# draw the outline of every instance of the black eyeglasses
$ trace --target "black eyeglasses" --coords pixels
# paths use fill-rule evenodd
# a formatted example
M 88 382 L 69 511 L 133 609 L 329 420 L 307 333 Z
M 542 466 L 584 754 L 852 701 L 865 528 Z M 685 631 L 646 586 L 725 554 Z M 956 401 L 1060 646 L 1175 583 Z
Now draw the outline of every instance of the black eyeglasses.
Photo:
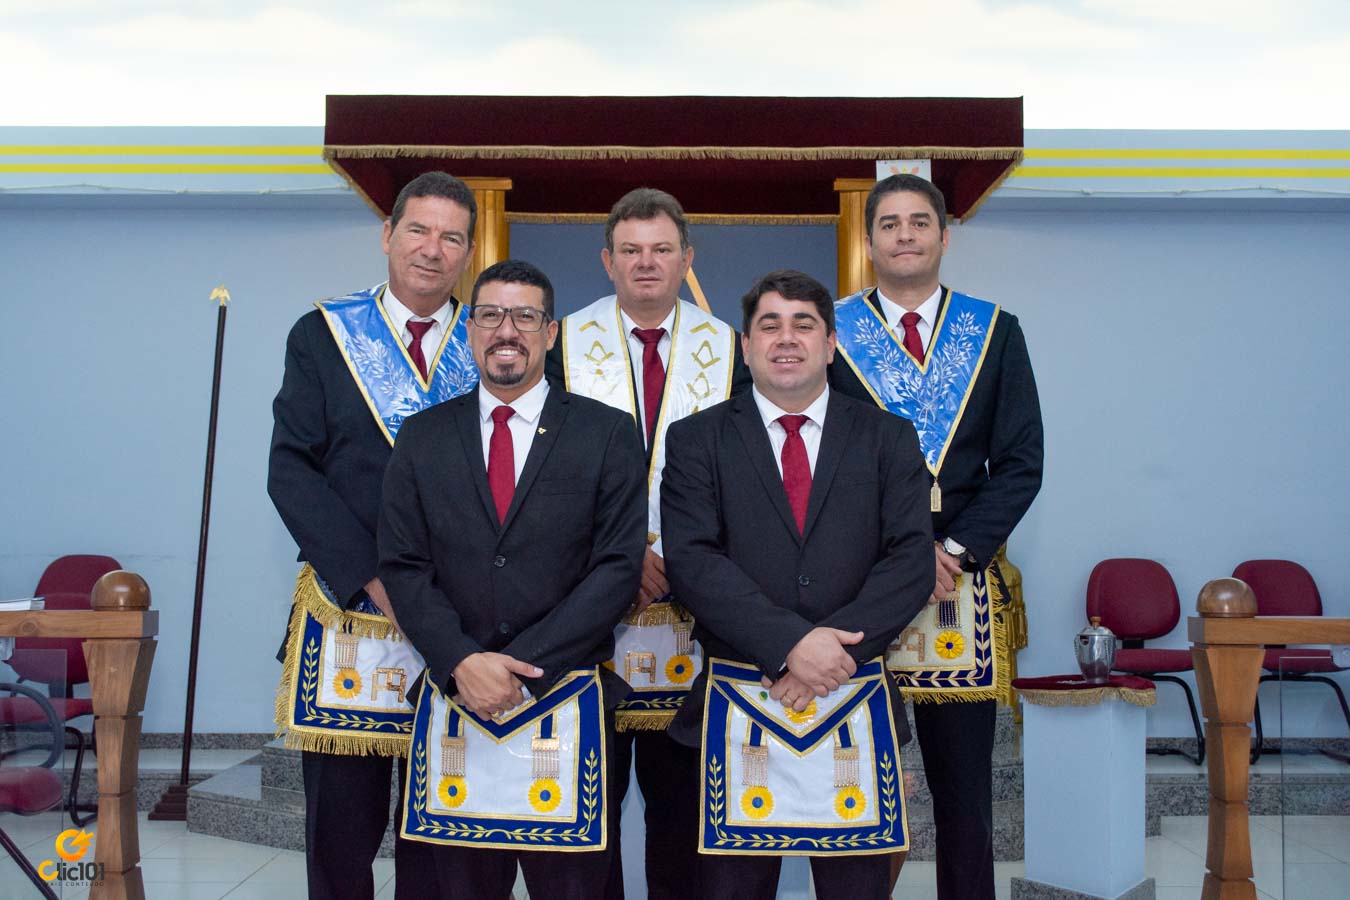
M 542 329 L 548 320 L 548 314 L 536 308 L 525 306 L 507 308 L 497 305 L 474 305 L 469 312 L 473 325 L 486 329 L 498 329 L 509 314 L 516 329 L 522 332 L 536 332 Z

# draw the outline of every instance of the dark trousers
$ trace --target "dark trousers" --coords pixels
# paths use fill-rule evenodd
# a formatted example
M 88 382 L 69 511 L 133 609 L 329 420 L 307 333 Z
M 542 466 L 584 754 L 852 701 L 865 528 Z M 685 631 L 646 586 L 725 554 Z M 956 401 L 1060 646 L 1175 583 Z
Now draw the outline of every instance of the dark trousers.
M 914 703 L 912 708 L 927 781 L 933 800 L 935 830 L 938 900 L 994 900 L 992 797 L 992 758 L 996 717 L 996 700 L 978 702 Z
M 636 760 L 636 777 L 645 804 L 645 874 L 649 900 L 686 900 L 701 896 L 697 882 L 697 847 L 700 756 L 698 751 L 675 742 L 663 731 L 631 731 L 615 734 L 615 797 L 621 805 L 629 787 L 630 762 Z M 605 900 L 624 900 L 623 871 L 617 822 L 611 838 L 616 850 L 612 860 Z
M 773 856 L 706 855 L 699 855 L 701 893 L 697 895 L 705 900 L 772 900 L 776 897 L 782 858 Z M 835 857 L 814 857 L 810 860 L 815 893 L 818 900 L 883 900 L 890 896 L 890 853 L 865 856 Z
M 306 859 L 310 900 L 360 900 L 374 897 L 375 887 L 371 868 L 389 821 L 391 781 L 395 759 L 379 756 L 347 756 L 306 751 L 301 754 L 306 798 Z M 435 896 L 433 864 L 425 845 L 395 837 L 396 897 L 400 900 L 416 900 Z M 400 795 L 402 791 L 404 766 L 400 766 Z

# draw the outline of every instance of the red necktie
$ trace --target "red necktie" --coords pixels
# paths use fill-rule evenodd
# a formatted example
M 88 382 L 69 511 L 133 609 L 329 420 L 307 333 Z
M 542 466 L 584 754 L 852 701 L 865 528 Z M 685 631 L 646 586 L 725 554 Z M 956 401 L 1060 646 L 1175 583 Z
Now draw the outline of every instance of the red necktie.
M 646 437 L 649 446 L 653 435 L 665 382 L 665 369 L 658 351 L 659 342 L 666 332 L 664 328 L 644 329 L 634 327 L 631 332 L 643 343 L 643 389 Z
M 412 335 L 412 339 L 408 347 L 410 357 L 424 379 L 427 379 L 427 366 L 422 347 L 422 340 L 427 331 L 431 329 L 436 321 L 419 321 L 410 319 L 407 323 L 407 328 Z
M 515 483 L 515 466 L 513 440 L 507 422 L 515 414 L 510 406 L 498 406 L 491 414 L 494 426 L 489 445 L 487 472 L 489 485 L 500 522 L 504 522 L 513 498 Z
M 804 415 L 785 415 L 776 419 L 786 432 L 786 438 L 781 453 L 781 458 L 784 486 L 800 533 L 804 533 L 805 522 L 812 478 L 809 461 L 804 442 L 799 431 L 808 418 Z
M 924 358 L 924 349 L 923 342 L 917 328 L 918 323 L 922 320 L 920 315 L 915 312 L 907 312 L 902 315 L 900 322 L 904 329 L 903 340 L 904 347 L 916 361 L 922 362 Z

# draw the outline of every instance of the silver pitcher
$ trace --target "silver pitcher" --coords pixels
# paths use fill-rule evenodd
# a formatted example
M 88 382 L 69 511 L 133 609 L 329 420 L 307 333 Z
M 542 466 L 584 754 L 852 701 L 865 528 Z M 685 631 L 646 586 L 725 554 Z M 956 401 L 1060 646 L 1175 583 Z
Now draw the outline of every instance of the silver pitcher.
M 1105 683 L 1109 678 L 1114 662 L 1116 647 L 1116 637 L 1111 630 L 1100 624 L 1100 617 L 1094 616 L 1090 618 L 1090 625 L 1077 634 L 1074 646 L 1078 664 L 1086 680 L 1093 684 Z

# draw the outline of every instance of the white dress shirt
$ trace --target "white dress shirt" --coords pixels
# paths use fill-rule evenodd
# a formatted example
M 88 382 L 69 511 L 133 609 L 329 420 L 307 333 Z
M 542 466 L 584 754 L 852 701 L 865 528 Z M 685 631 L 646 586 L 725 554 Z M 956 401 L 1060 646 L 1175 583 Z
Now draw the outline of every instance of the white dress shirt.
M 509 405 L 515 414 L 506 422 L 512 436 L 514 458 L 514 480 L 518 482 L 538 427 L 539 421 L 549 388 L 546 378 L 541 378 L 537 384 L 508 404 L 497 398 L 484 383 L 480 382 L 479 403 L 483 456 L 486 467 L 490 452 L 490 443 L 495 424 L 492 419 L 492 412 L 500 406 Z
M 934 293 L 914 310 L 921 317 L 916 327 L 926 353 L 929 345 L 939 311 L 942 289 L 940 285 Z M 903 341 L 904 329 L 900 322 L 901 317 L 908 311 L 885 296 L 878 287 L 877 293 L 886 323 L 900 340 Z
M 434 366 L 435 356 L 445 335 L 451 307 L 449 300 L 430 316 L 426 317 L 416 315 L 395 297 L 391 289 L 386 288 L 382 300 L 385 310 L 393 324 L 404 346 L 409 347 L 412 340 L 412 332 L 407 328 L 407 323 L 412 320 L 434 322 L 422 337 L 421 344 L 424 358 L 427 364 L 429 374 Z
M 808 418 L 799 431 L 806 449 L 810 470 L 814 473 L 829 396 L 829 388 L 827 384 L 821 393 L 801 414 Z M 782 450 L 787 438 L 787 432 L 777 420 L 781 416 L 790 414 L 775 405 L 754 386 L 752 395 L 762 417 L 773 449 L 774 457 L 781 478 L 782 474 Z
M 646 417 L 643 372 L 643 355 L 645 344 L 632 333 L 633 328 L 640 327 L 620 308 L 620 313 L 627 340 L 630 363 L 638 409 L 638 422 L 645 425 Z M 662 362 L 663 369 L 668 373 L 669 369 L 669 356 L 672 343 L 672 334 L 675 317 L 675 307 L 671 311 L 659 327 L 664 329 L 665 333 L 657 344 L 658 354 Z

